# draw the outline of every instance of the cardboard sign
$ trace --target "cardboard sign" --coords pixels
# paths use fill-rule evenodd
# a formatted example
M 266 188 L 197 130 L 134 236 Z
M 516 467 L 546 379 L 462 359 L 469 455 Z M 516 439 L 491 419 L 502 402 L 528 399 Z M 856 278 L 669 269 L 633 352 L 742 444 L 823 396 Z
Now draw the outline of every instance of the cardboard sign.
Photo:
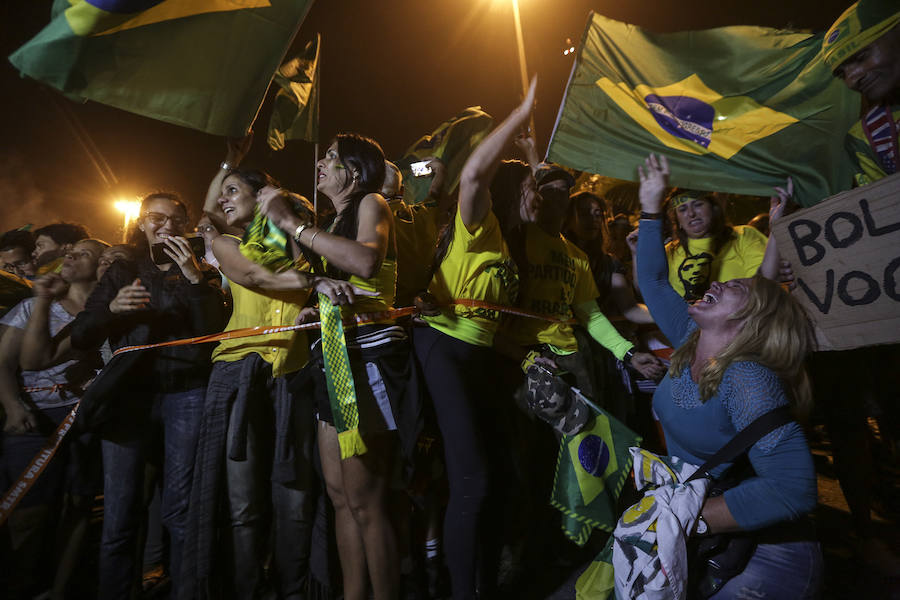
M 778 220 L 773 229 L 782 258 L 790 260 L 798 283 L 793 294 L 805 307 L 815 323 L 820 350 L 838 350 L 900 342 L 900 174 L 896 174 L 872 184 L 833 196 L 819 204 Z

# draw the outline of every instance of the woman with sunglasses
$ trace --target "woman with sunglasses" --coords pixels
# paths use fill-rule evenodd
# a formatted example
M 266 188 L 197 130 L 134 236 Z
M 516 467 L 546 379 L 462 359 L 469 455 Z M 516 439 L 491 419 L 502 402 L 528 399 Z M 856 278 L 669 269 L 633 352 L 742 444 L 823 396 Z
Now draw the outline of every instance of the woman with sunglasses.
M 83 401 L 81 417 L 85 425 L 101 433 L 104 470 L 104 514 L 100 556 L 99 598 L 128 598 L 141 573 L 135 559 L 141 515 L 145 462 L 160 462 L 163 468 L 162 519 L 171 536 L 170 571 L 173 583 L 172 597 L 177 597 L 186 513 L 194 462 L 194 455 L 210 367 L 211 344 L 198 344 L 132 352 L 114 358 L 90 388 Z M 223 299 L 216 271 L 199 263 L 184 235 L 188 220 L 187 208 L 176 194 L 156 192 L 144 198 L 131 240 L 137 260 L 118 260 L 109 267 L 72 325 L 72 344 L 76 349 L 94 350 L 108 339 L 113 350 L 128 346 L 155 343 L 219 332 L 226 317 Z M 156 262 L 151 248 L 161 244 L 162 256 L 156 252 Z

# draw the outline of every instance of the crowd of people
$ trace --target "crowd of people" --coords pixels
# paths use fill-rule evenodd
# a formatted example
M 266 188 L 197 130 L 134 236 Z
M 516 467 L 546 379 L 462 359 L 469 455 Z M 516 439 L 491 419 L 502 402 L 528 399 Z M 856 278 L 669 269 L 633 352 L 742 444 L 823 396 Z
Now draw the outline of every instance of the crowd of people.
M 351 132 L 337 135 L 317 164 L 318 211 L 305 197 L 282 188 L 268 173 L 244 165 L 253 137 L 230 141 L 198 215 L 177 193 L 155 192 L 144 197 L 127 244 L 109 245 L 73 222 L 10 230 L 1 237 L 0 399 L 4 416 L 0 461 L 0 491 L 12 488 L 77 405 L 77 423 L 2 526 L 0 557 L 6 598 L 71 597 L 76 588 L 102 598 L 138 598 L 144 583 L 167 578 L 170 598 L 328 598 L 365 599 L 530 597 L 527 585 L 545 563 L 547 546 L 562 542 L 558 513 L 547 505 L 561 437 L 582 431 L 598 406 L 638 431 L 655 451 L 699 466 L 760 416 L 788 406 L 792 417 L 751 444 L 742 477 L 730 460 L 711 472 L 713 479 L 737 479 L 722 494 L 707 497 L 690 520 L 689 538 L 753 531 L 755 543 L 742 567 L 711 597 L 816 598 L 822 593 L 822 553 L 808 517 L 816 506 L 816 474 L 803 428 L 814 400 L 828 399 L 827 414 L 847 415 L 846 399 L 831 398 L 833 369 L 811 383 L 804 367 L 815 346 L 810 320 L 788 289 L 793 274 L 767 231 L 789 208 L 793 181 L 775 189 L 763 226 L 729 224 L 721 194 L 669 187 L 667 158 L 653 154 L 635 168 L 640 182 L 632 214 L 615 214 L 603 195 L 580 188 L 572 171 L 540 161 L 527 126 L 538 81 L 534 79 L 520 104 L 471 152 L 452 190 L 441 157 L 426 158 L 432 183 L 425 203 L 406 205 L 401 171 L 372 139 Z M 893 12 L 858 46 L 831 48 L 835 73 L 876 106 L 889 105 L 900 89 L 900 13 Z M 839 471 L 849 456 L 867 465 L 846 422 L 830 417 Z M 849 496 L 861 539 L 870 536 L 869 499 Z M 870 179 L 897 169 L 876 155 L 862 166 Z M 257 335 L 153 345 L 255 327 Z M 90 523 L 102 496 L 100 547 L 90 540 Z M 504 551 L 520 569 L 500 577 Z M 505 160 L 514 141 L 526 160 Z M 843 468 L 845 491 L 860 475 Z

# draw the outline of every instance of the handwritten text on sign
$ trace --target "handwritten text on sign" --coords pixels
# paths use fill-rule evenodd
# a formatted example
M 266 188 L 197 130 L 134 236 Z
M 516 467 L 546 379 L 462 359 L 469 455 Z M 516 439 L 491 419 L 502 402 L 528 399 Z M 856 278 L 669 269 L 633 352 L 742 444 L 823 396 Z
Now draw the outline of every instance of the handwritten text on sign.
M 819 204 L 782 219 L 772 228 L 782 257 L 791 261 L 797 278 L 795 297 L 803 303 L 816 324 L 820 350 L 833 350 L 900 342 L 900 175 L 895 175 L 870 185 L 834 196 Z

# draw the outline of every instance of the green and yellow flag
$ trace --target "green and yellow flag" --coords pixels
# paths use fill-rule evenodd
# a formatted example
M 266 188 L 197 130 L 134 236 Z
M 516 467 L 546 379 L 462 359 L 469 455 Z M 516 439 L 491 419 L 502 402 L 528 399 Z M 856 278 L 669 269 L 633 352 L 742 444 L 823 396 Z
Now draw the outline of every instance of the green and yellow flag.
M 404 201 L 410 205 L 426 202 L 432 181 L 430 177 L 414 177 L 409 165 L 430 156 L 440 158 L 446 166 L 446 180 L 444 186 L 445 193 L 450 194 L 457 187 L 462 169 L 470 154 L 491 130 L 493 126 L 493 118 L 479 107 L 469 107 L 457 115 L 439 125 L 432 133 L 417 140 L 397 163 L 404 181 Z
M 668 156 L 674 185 L 697 189 L 766 196 L 789 175 L 794 178 L 796 197 L 802 205 L 811 205 L 852 185 L 853 168 L 844 151 L 844 135 L 859 116 L 859 97 L 834 78 L 821 56 L 822 36 L 757 27 L 740 26 L 659 35 L 592 13 L 582 39 L 581 46 L 549 146 L 548 160 L 584 171 L 634 181 L 637 167 L 651 151 Z
M 319 81 L 318 76 L 320 37 L 317 33 L 316 39 L 308 43 L 300 54 L 285 62 L 276 72 L 274 80 L 280 88 L 275 97 L 273 111 L 269 123 L 267 139 L 268 145 L 275 151 L 283 149 L 287 140 L 301 139 L 311 142 L 318 142 Z
M 217 135 L 243 137 L 252 122 L 272 78 L 313 0 L 54 0 L 51 23 L 9 57 L 12 63 L 21 73 L 76 98 L 91 100 L 141 115 Z
M 629 447 L 639 445 L 643 439 L 602 409 L 582 432 L 574 436 L 563 436 L 560 446 L 551 504 L 563 513 L 563 530 L 570 539 L 579 545 L 585 544 L 594 529 L 613 531 L 618 518 L 616 504 L 625 482 L 631 471 L 632 459 Z

